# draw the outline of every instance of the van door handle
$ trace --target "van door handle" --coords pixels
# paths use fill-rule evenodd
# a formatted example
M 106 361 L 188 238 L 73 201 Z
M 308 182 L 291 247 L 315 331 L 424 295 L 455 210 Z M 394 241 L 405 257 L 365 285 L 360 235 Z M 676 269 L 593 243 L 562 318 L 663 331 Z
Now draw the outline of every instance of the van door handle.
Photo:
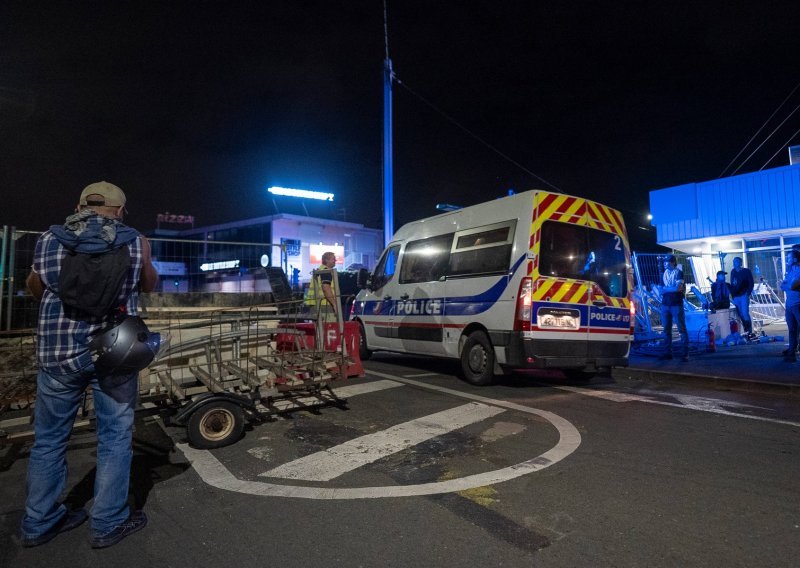
M 592 302 L 595 307 L 604 308 L 602 307 L 607 307 L 608 305 L 605 301 L 601 300 L 595 300 Z
M 409 299 L 409 295 L 410 294 L 406 293 L 400 296 L 401 301 L 402 300 L 407 300 Z
M 386 301 L 391 300 L 393 296 L 387 295 L 383 297 L 383 300 Z

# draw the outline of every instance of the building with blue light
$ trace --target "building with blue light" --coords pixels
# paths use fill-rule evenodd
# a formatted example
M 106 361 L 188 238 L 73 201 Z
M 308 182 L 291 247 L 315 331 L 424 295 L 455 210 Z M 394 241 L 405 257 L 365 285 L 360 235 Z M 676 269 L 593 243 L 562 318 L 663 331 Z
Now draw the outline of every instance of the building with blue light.
M 687 184 L 650 191 L 651 223 L 656 227 L 658 244 L 701 259 L 710 275 L 719 269 L 730 270 L 733 257 L 741 257 L 745 265 L 772 285 L 781 279 L 786 267 L 786 252 L 794 244 L 800 243 L 800 164 L 782 167 L 703 182 Z

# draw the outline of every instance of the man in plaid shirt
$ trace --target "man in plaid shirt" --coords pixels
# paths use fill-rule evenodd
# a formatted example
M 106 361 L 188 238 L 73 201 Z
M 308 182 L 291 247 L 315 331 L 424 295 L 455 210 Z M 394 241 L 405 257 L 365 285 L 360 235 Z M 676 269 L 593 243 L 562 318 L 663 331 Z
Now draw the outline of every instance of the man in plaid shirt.
M 75 310 L 63 304 L 59 295 L 59 276 L 67 251 L 96 254 L 128 247 L 130 267 L 118 295 L 116 305 L 125 307 L 129 315 L 137 315 L 139 291 L 151 292 L 157 282 L 157 273 L 152 263 L 148 239 L 122 222 L 127 197 L 120 188 L 105 181 L 88 185 L 82 192 L 75 214 L 68 217 L 64 225 L 54 225 L 38 239 L 27 285 L 33 296 L 41 301 L 37 333 L 37 355 L 39 366 L 34 428 L 35 440 L 30 454 L 25 515 L 22 520 L 20 539 L 23 546 L 37 546 L 83 523 L 88 518 L 85 510 L 69 511 L 58 499 L 65 487 L 67 473 L 66 448 L 83 393 L 91 386 L 97 421 L 97 465 L 91 521 L 91 545 L 96 548 L 110 546 L 146 525 L 146 517 L 142 511 L 130 512 L 127 504 L 132 448 L 132 429 L 138 385 L 137 375 L 100 376 L 95 370 L 88 344 L 94 336 L 112 325 L 113 313 L 98 317 Z

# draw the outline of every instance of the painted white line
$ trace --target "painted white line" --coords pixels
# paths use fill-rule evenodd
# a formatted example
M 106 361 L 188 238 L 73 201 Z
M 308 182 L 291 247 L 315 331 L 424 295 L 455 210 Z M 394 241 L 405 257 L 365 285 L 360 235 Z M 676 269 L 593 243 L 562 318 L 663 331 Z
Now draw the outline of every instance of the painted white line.
M 568 386 L 555 386 L 554 388 L 587 396 L 618 402 L 641 402 L 705 412 L 766 422 L 794 426 L 800 426 L 798 422 L 776 419 L 728 410 L 722 407 L 737 408 L 748 408 L 765 409 L 762 407 L 757 407 L 749 405 L 690 395 L 672 394 L 664 393 L 664 395 L 673 397 L 680 401 L 676 403 L 662 400 L 652 397 L 637 395 L 631 395 L 609 391 Z
M 305 456 L 260 474 L 260 476 L 311 481 L 328 481 L 357 468 L 444 434 L 492 417 L 503 412 L 503 409 L 474 402 L 393 426 L 384 430 L 356 438 L 334 447 Z
M 177 444 L 177 448 L 183 452 L 205 483 L 218 488 L 252 495 L 329 500 L 338 499 L 365 499 L 429 495 L 461 491 L 511 480 L 546 468 L 564 459 L 576 450 L 581 442 L 580 433 L 570 422 L 553 413 L 504 401 L 492 399 L 441 387 L 437 387 L 387 374 L 367 371 L 372 375 L 399 382 L 482 402 L 490 405 L 507 408 L 540 416 L 551 423 L 559 432 L 559 440 L 555 446 L 541 455 L 505 468 L 454 479 L 414 485 L 343 488 L 317 487 L 284 485 L 238 479 L 208 451 L 194 449 L 186 444 Z
M 437 373 L 433 373 L 427 372 L 429 373 L 424 373 L 410 374 L 404 375 L 404 377 L 409 378 L 414 378 L 432 376 L 438 376 L 438 374 Z
M 339 397 L 346 398 L 379 391 L 392 388 L 403 386 L 402 384 L 391 380 L 380 380 L 333 388 L 334 393 Z
M 394 381 L 382 380 L 359 384 L 339 387 L 333 389 L 334 393 L 341 398 L 351 398 L 362 394 L 366 394 L 392 388 L 405 386 Z M 316 405 L 320 403 L 320 398 L 313 396 L 307 396 L 294 399 L 282 399 L 277 400 L 272 403 L 272 408 L 282 411 L 298 408 L 298 404 L 303 405 Z M 270 411 L 270 409 L 259 405 L 259 409 L 263 411 Z M 282 419 L 281 415 L 276 415 L 276 418 Z

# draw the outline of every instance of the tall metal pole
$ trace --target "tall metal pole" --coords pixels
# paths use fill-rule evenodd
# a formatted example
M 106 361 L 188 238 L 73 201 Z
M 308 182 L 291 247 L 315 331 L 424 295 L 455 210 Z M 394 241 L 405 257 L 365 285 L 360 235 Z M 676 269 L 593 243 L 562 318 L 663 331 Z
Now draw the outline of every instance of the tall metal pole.
M 6 252 L 8 247 L 9 237 L 9 229 L 7 225 L 4 225 L 2 235 L 2 244 L 0 247 L 0 329 L 2 329 L 3 300 L 4 296 L 5 266 Z
M 384 246 L 389 243 L 394 233 L 393 224 L 394 219 L 393 208 L 393 188 L 392 135 L 392 68 L 391 59 L 386 58 L 384 62 L 384 128 L 383 151 L 383 194 L 384 216 Z
M 15 290 L 14 288 L 15 284 L 14 274 L 15 268 L 15 251 L 16 229 L 13 225 L 10 229 L 10 238 L 8 250 L 8 266 L 7 270 L 8 278 L 8 294 L 7 298 L 6 329 L 10 331 L 12 328 L 12 322 L 13 306 Z
M 384 128 L 383 151 L 383 195 L 384 217 L 384 246 L 389 244 L 394 232 L 393 227 L 394 218 L 393 209 L 393 181 L 392 140 L 393 136 L 392 115 L 392 87 L 393 73 L 391 60 L 389 55 L 388 32 L 388 21 L 387 0 L 383 1 L 385 55 L 384 64 Z

